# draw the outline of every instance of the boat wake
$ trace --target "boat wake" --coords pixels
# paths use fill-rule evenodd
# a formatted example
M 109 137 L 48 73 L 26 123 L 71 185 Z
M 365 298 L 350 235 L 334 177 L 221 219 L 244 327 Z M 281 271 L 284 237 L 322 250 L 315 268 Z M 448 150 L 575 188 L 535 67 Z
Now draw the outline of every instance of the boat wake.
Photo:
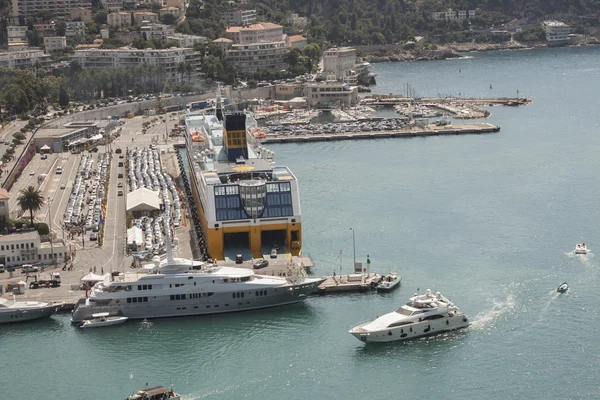
M 515 301 L 514 296 L 509 294 L 505 300 L 500 302 L 494 301 L 494 305 L 491 310 L 478 314 L 474 319 L 469 328 L 469 329 L 474 330 L 480 330 L 493 327 L 493 323 L 501 316 L 514 310 L 515 306 Z
M 557 298 L 561 296 L 561 293 L 557 292 L 556 290 L 552 290 L 547 294 L 551 296 L 542 309 L 540 313 L 540 318 L 539 316 L 538 322 L 541 322 L 550 306 Z
M 565 253 L 569 258 L 575 258 L 579 260 L 580 262 L 586 266 L 591 266 L 592 264 L 592 259 L 595 255 L 590 251 L 588 250 L 587 254 L 575 254 L 575 253 L 574 249 L 573 251 Z
M 140 327 L 139 330 L 148 329 L 152 327 L 153 326 L 153 322 L 151 322 L 146 319 L 143 319 L 139 324 Z

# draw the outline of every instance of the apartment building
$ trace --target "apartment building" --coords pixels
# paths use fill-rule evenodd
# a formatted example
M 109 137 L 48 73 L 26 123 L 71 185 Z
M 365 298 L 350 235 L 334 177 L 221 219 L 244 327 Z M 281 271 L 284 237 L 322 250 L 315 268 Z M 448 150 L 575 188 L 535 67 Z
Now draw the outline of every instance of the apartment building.
M 430 15 L 432 19 L 438 21 L 461 21 L 465 19 L 471 18 L 475 16 L 475 10 L 466 10 L 456 11 L 449 8 L 448 10 L 440 12 L 434 12 Z
M 177 70 L 180 63 L 189 63 L 192 67 L 191 79 L 197 79 L 200 75 L 201 57 L 201 53 L 189 48 L 173 48 L 171 49 L 96 49 L 76 50 L 70 60 L 78 62 L 84 68 L 132 68 L 139 67 L 144 64 L 158 67 L 162 67 L 169 76 L 171 82 L 181 82 L 181 77 Z
M 283 26 L 268 22 L 263 22 L 261 23 L 255 24 L 248 26 L 236 26 L 228 28 L 227 32 L 229 36 L 233 41 L 234 44 L 245 44 L 278 42 L 284 40 L 283 35 Z
M 148 21 L 149 22 L 154 23 L 158 22 L 159 17 L 157 13 L 142 11 L 144 12 L 135 12 L 133 13 L 134 19 L 135 24 L 141 24 L 143 20 L 144 21 Z
M 0 264 L 7 266 L 18 266 L 24 264 L 41 263 L 43 264 L 62 263 L 68 260 L 68 250 L 63 240 L 59 239 L 51 239 L 52 243 L 49 241 L 42 241 L 40 236 L 37 231 L 30 231 L 32 232 L 16 233 L 0 236 Z
M 23 50 L 3 52 L 0 53 L 0 67 L 17 68 L 30 68 L 34 66 L 37 61 L 44 67 L 48 65 L 51 61 L 51 56 L 38 49 L 30 49 L 28 50 Z
M 82 8 L 91 9 L 91 0 L 63 0 L 59 1 L 49 0 L 10 0 L 10 7 L 9 12 L 11 17 L 27 17 L 32 16 L 41 11 L 47 11 L 52 14 L 61 16 L 70 14 L 72 10 Z
M 57 36 L 53 37 L 44 37 L 44 44 L 45 52 L 48 53 L 66 48 L 67 44 L 65 36 Z
M 345 83 L 335 81 L 337 82 L 309 82 L 305 84 L 305 91 L 308 105 L 311 107 L 320 107 L 339 106 L 350 107 L 358 104 L 358 87 L 349 85 Z
M 27 26 L 8 26 L 7 28 L 8 44 L 14 43 L 18 43 L 27 42 L 27 37 L 26 33 L 27 29 Z
M 233 44 L 233 40 L 226 38 L 218 38 L 214 40 L 213 39 L 213 43 L 218 46 L 221 51 L 221 54 L 224 55 L 226 54 L 227 50 L 229 50 Z
M 72 9 L 70 14 L 71 20 L 76 21 L 80 21 L 86 23 L 91 23 L 92 21 L 92 16 L 91 9 L 81 8 L 76 8 Z
M 131 13 L 127 12 L 123 12 L 119 11 L 120 12 L 113 12 L 107 15 L 107 21 L 108 25 L 116 27 L 126 26 L 131 25 Z
M 284 61 L 284 56 L 290 52 L 290 48 L 289 44 L 283 41 L 268 43 L 257 43 L 241 45 L 233 44 L 226 53 L 226 59 L 230 60 L 235 66 L 238 72 L 243 73 L 250 73 L 266 69 L 279 70 L 287 69 L 287 65 Z
M 337 80 L 350 81 L 356 79 L 356 73 L 355 69 L 356 61 L 356 49 L 349 47 L 341 47 L 339 48 L 333 48 L 325 50 L 323 54 L 323 69 L 322 74 L 326 80 Z
M 223 22 L 228 25 L 249 25 L 255 22 L 257 18 L 257 12 L 255 9 L 251 10 L 238 9 L 227 11 L 222 13 L 220 17 Z
M 55 36 L 56 34 L 56 30 L 54 22 L 50 22 L 52 23 L 42 24 L 34 24 L 33 27 L 42 37 L 49 36 Z

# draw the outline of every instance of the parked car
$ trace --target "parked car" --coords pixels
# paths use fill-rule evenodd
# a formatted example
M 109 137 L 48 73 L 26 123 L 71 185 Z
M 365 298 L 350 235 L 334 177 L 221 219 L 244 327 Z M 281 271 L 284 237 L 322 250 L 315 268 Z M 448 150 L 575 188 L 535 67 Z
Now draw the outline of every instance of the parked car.
M 40 270 L 38 266 L 33 266 L 30 264 L 26 264 L 22 266 L 22 273 L 30 273 L 39 272 L 39 270 Z
M 277 249 L 273 248 L 270 253 L 270 258 L 277 258 Z
M 264 259 L 258 261 L 253 265 L 254 269 L 259 269 L 267 267 L 269 264 L 268 260 Z
M 118 184 L 118 188 L 122 188 L 123 187 L 123 183 L 121 180 Z
M 0 273 L 4 273 L 5 272 L 5 268 L 3 264 L 0 264 Z
M 90 240 L 92 241 L 96 241 L 98 238 L 98 236 L 96 232 L 92 232 L 90 235 Z
M 236 257 L 236 264 L 242 264 L 243 262 L 243 255 L 241 254 L 237 254 Z
M 123 191 L 121 190 L 118 191 L 118 196 L 123 196 Z

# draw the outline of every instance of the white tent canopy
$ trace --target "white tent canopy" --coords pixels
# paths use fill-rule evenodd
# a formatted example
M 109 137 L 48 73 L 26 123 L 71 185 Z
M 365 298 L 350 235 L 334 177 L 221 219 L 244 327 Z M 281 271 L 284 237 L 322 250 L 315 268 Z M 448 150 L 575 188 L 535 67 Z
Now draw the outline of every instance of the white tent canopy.
M 144 243 L 143 240 L 142 229 L 135 226 L 127 230 L 127 244 L 131 246 L 134 242 L 135 243 L 139 246 L 140 246 Z
M 42 151 L 48 151 L 52 149 L 46 144 L 39 149 Z
M 160 207 L 159 192 L 156 192 L 143 187 L 141 187 L 127 194 L 127 211 L 151 211 L 158 210 Z
M 109 273 L 102 275 L 97 275 L 93 273 L 88 273 L 88 274 L 84 276 L 79 280 L 82 282 L 96 282 L 103 281 L 110 278 L 110 274 L 107 274 Z

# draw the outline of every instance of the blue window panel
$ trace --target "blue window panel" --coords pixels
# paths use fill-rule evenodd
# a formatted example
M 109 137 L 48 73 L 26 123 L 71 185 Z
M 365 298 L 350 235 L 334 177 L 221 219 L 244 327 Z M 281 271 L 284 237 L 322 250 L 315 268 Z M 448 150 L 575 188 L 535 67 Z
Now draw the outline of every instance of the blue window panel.
M 288 206 L 284 206 L 286 207 L 282 207 L 282 215 L 285 216 L 291 216 L 293 215 L 293 211 L 292 207 Z
M 217 209 L 222 209 L 227 208 L 227 200 L 225 197 L 217 196 L 215 199 L 215 205 Z
M 284 205 L 290 205 L 292 204 L 292 200 L 291 193 L 283 193 L 279 196 L 281 196 L 281 204 Z
M 227 210 L 217 210 L 216 215 L 217 216 L 217 220 L 222 221 L 227 219 Z

